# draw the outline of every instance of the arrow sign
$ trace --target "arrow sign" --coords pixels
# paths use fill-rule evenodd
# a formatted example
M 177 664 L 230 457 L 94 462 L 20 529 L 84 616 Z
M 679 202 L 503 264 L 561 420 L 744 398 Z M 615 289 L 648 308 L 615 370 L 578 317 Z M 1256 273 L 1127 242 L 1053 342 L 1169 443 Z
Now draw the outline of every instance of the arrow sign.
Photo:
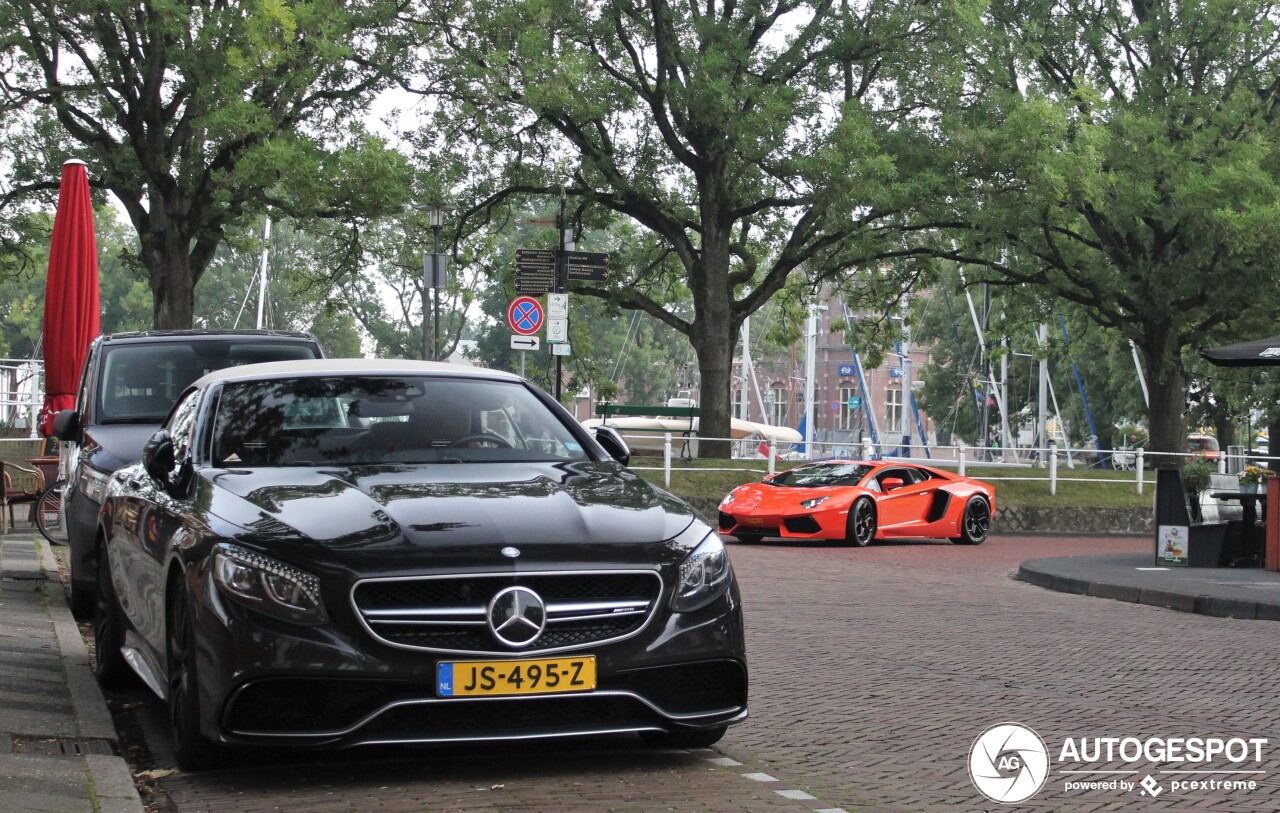
M 521 296 L 512 300 L 507 311 L 507 320 L 510 327 L 513 332 L 522 336 L 530 336 L 538 332 L 544 322 L 544 311 L 540 302 L 529 296 Z
M 578 280 L 606 281 L 609 263 L 609 257 L 608 253 L 567 251 L 562 253 L 566 266 L 568 279 Z
M 567 323 L 567 319 L 558 318 L 554 318 L 547 321 L 547 340 L 552 343 L 568 342 Z
M 518 266 L 532 268 L 539 267 L 554 270 L 556 250 L 544 250 L 520 248 L 516 252 L 516 261 Z
M 530 336 L 512 335 L 510 338 L 510 348 L 523 351 L 534 350 L 540 349 L 540 339 L 535 336 Z

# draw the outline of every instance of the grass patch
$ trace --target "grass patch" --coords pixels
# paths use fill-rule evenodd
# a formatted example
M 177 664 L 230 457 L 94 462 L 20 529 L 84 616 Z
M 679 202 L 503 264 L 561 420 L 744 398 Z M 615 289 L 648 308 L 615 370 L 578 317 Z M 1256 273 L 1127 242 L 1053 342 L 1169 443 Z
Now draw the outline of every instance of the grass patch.
M 1143 495 L 1136 494 L 1136 472 L 1059 468 L 1056 495 L 1049 495 L 1048 469 L 1025 469 L 969 465 L 966 470 L 966 475 L 995 485 L 998 507 L 1043 506 L 1114 508 L 1148 508 L 1152 506 L 1155 487 L 1153 472 L 1148 472 Z M 767 472 L 767 462 L 762 460 L 697 460 L 674 460 L 670 491 L 686 499 L 720 499 L 739 484 L 760 481 Z M 636 456 L 632 461 L 633 470 L 652 467 L 656 470 L 641 470 L 636 472 L 661 487 L 663 481 L 662 458 Z M 778 463 L 778 470 L 793 467 L 797 462 Z

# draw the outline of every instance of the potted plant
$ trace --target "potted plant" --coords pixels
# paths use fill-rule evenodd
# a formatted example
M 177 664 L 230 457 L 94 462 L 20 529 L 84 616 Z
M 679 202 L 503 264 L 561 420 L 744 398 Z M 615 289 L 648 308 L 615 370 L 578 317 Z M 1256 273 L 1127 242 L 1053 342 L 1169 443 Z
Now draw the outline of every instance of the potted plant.
M 1238 478 L 1241 491 L 1247 493 L 1255 493 L 1258 489 L 1258 485 L 1263 482 L 1265 478 L 1277 476 L 1273 470 L 1253 465 L 1248 465 L 1239 473 Z
M 1196 493 L 1209 487 L 1211 474 L 1217 469 L 1207 461 L 1200 458 L 1189 458 L 1182 467 L 1182 479 L 1184 486 L 1189 493 Z
M 1201 522 L 1200 497 L 1200 492 L 1209 487 L 1211 474 L 1217 469 L 1204 459 L 1192 457 L 1184 462 L 1181 472 L 1182 483 L 1186 494 L 1188 507 L 1193 522 Z

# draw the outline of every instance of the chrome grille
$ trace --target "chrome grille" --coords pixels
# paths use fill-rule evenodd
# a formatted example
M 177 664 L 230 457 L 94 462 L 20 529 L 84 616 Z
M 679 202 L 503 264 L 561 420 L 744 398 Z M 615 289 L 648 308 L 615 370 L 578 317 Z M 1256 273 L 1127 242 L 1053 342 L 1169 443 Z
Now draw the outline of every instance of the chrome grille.
M 582 571 L 568 572 L 477 574 L 362 580 L 352 589 L 352 602 L 365 629 L 378 640 L 397 647 L 447 653 L 480 654 L 514 654 L 518 651 L 495 640 L 486 621 L 487 604 L 500 590 L 517 585 L 534 590 L 546 604 L 547 629 L 532 644 L 518 649 L 519 655 L 576 649 L 626 638 L 642 630 L 654 613 L 663 590 L 660 575 L 653 571 Z

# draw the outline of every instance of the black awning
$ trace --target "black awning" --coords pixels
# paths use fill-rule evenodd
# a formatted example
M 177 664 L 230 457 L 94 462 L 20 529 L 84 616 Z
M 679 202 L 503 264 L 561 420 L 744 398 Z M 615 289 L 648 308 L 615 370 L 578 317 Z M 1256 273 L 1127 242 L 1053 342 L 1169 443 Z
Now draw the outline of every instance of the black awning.
M 1280 336 L 1277 336 L 1214 348 L 1198 350 L 1200 355 L 1215 365 L 1228 367 L 1280 365 Z

